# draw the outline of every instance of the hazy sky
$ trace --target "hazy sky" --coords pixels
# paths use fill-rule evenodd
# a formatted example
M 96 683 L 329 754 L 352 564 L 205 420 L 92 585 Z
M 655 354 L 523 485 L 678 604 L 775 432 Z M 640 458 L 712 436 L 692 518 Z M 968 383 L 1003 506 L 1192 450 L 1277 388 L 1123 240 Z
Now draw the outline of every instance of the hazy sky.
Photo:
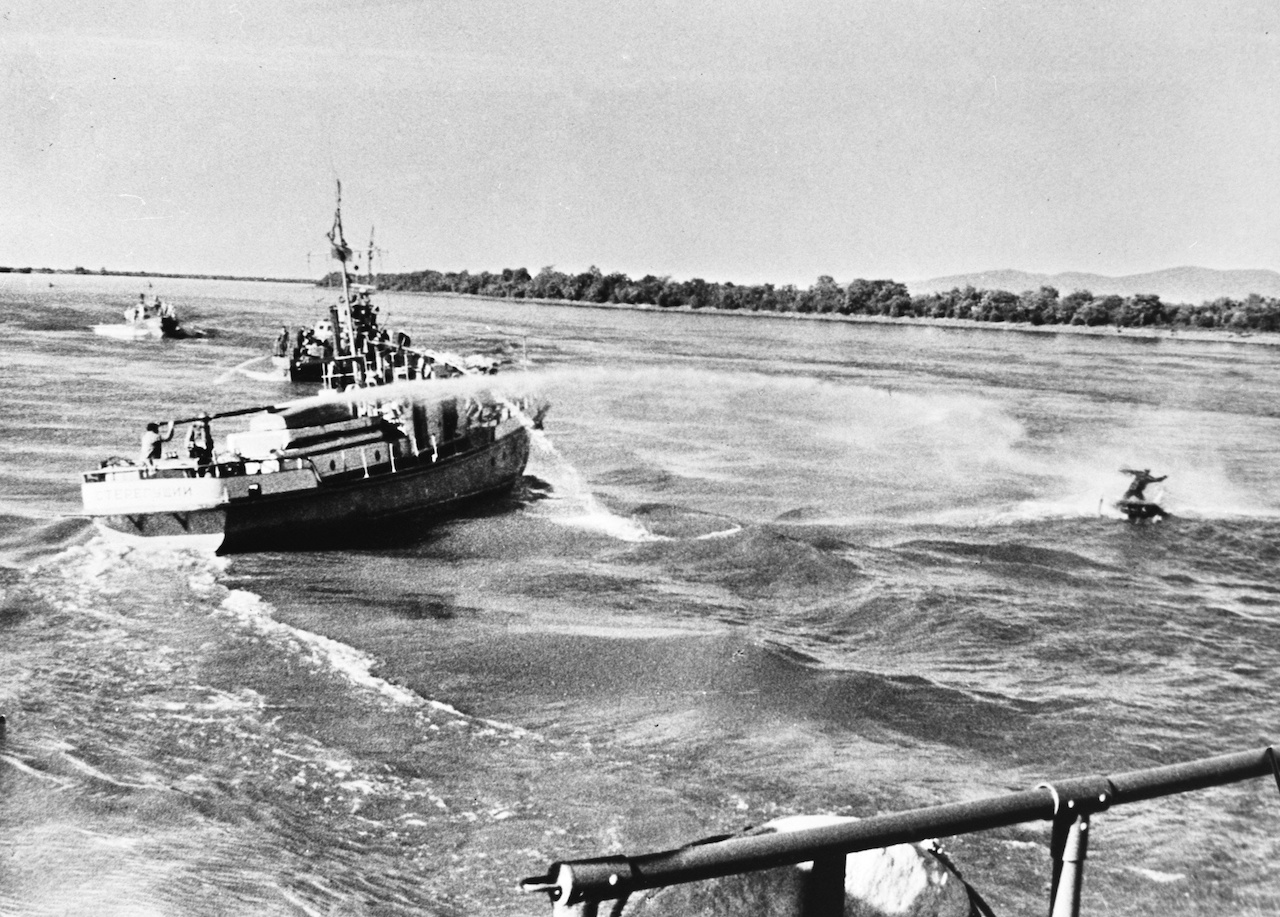
M 634 0 L 630 3 L 526 0 L 218 0 L 47 0 L 7 4 L 0 18 L 0 264 L 315 277 L 330 268 L 324 236 L 332 216 L 335 179 L 342 179 L 348 241 L 363 248 L 374 226 L 384 270 L 600 269 L 722 281 L 811 284 L 818 276 L 914 279 L 995 268 L 1127 274 L 1183 265 L 1280 269 L 1280 3 L 1212 0 L 984 3 L 961 0 Z

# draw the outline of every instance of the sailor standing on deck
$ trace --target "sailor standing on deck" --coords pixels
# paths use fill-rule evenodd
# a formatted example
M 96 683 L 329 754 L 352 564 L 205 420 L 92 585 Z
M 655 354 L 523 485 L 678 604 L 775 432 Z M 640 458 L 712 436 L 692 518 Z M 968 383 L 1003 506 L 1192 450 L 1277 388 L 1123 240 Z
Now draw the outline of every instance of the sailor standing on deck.
M 162 436 L 159 431 L 159 425 L 153 422 L 147 424 L 146 429 L 141 438 L 141 446 L 140 459 L 143 464 L 149 463 L 161 458 L 163 443 L 170 441 L 174 434 L 174 423 L 171 419 L 168 423 L 166 433 Z
M 186 442 L 187 451 L 190 458 L 196 459 L 199 465 L 206 465 L 212 463 L 214 447 L 213 439 L 210 428 L 210 416 L 206 413 L 201 415 L 200 419 L 191 425 L 187 435 Z

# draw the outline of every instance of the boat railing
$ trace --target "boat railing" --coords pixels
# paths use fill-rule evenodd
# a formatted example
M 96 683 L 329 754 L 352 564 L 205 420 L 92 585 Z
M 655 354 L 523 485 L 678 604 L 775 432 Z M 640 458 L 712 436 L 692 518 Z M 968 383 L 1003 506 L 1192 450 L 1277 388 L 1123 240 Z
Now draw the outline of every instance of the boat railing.
M 411 381 L 462 374 L 464 369 L 431 352 L 413 349 L 398 342 L 375 340 L 358 353 L 337 354 L 323 366 L 322 380 L 324 387 L 341 392 L 351 385 L 361 386 L 387 384 L 397 381 Z
M 1271 745 L 1262 749 L 1107 776 L 1095 775 L 1036 785 L 1035 789 L 975 801 L 940 805 L 803 830 L 712 839 L 668 851 L 631 856 L 619 855 L 552 863 L 546 875 L 522 880 L 523 891 L 547 893 L 557 917 L 595 917 L 601 902 L 615 902 L 611 913 L 618 915 L 633 892 L 805 863 L 813 863 L 801 887 L 798 913 L 806 917 L 838 917 L 844 910 L 845 857 L 851 853 L 1039 821 L 1052 822 L 1050 917 L 1078 916 L 1091 817 L 1112 807 L 1272 775 L 1280 790 L 1280 763 Z
M 144 480 L 175 478 L 213 477 L 217 478 L 240 477 L 307 469 L 320 476 L 313 462 L 306 457 L 272 457 L 251 459 L 237 457 L 221 459 L 210 463 L 200 463 L 195 460 L 166 459 L 155 462 L 140 463 L 123 460 L 115 460 L 83 475 L 85 482 L 98 483 L 121 478 Z
M 196 477 L 201 467 L 194 460 L 162 459 L 155 462 L 140 462 L 118 458 L 105 460 L 99 468 L 84 473 L 83 477 L 86 482 L 94 483 L 103 482 L 119 478 L 142 479 L 152 479 Z

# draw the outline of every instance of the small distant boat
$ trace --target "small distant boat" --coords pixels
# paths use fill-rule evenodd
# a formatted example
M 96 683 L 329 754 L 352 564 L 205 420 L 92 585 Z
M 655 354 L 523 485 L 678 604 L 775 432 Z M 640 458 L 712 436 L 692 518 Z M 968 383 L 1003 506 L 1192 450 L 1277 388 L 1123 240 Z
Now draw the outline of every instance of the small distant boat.
M 97 334 L 121 340 L 135 341 L 140 340 L 181 339 L 189 336 L 179 322 L 176 310 L 168 303 L 156 298 L 153 304 L 146 304 L 144 293 L 140 298 L 139 303 L 124 310 L 124 321 L 120 323 L 92 325 L 92 330 Z
M 205 424 L 228 417 L 250 415 L 248 429 L 226 435 L 225 447 L 214 456 L 181 458 L 174 453 L 155 460 L 106 459 L 98 468 L 82 474 L 83 510 L 107 533 L 133 538 L 170 540 L 224 553 L 350 543 L 371 533 L 397 533 L 399 524 L 430 525 L 472 501 L 511 490 L 522 475 L 529 456 L 532 420 L 513 403 L 483 392 L 424 401 L 358 402 L 312 399 L 180 420 L 174 424 Z

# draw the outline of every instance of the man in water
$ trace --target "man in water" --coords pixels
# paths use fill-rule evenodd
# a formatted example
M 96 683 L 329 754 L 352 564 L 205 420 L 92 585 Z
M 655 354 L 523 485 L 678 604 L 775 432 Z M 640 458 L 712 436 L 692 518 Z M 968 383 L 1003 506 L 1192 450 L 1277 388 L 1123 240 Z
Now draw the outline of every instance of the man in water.
M 1121 499 L 1124 502 L 1145 502 L 1144 490 L 1147 485 L 1165 480 L 1167 476 L 1154 477 L 1150 473 L 1150 469 L 1137 470 L 1131 469 L 1121 469 L 1121 473 L 1132 475 L 1133 480 Z

